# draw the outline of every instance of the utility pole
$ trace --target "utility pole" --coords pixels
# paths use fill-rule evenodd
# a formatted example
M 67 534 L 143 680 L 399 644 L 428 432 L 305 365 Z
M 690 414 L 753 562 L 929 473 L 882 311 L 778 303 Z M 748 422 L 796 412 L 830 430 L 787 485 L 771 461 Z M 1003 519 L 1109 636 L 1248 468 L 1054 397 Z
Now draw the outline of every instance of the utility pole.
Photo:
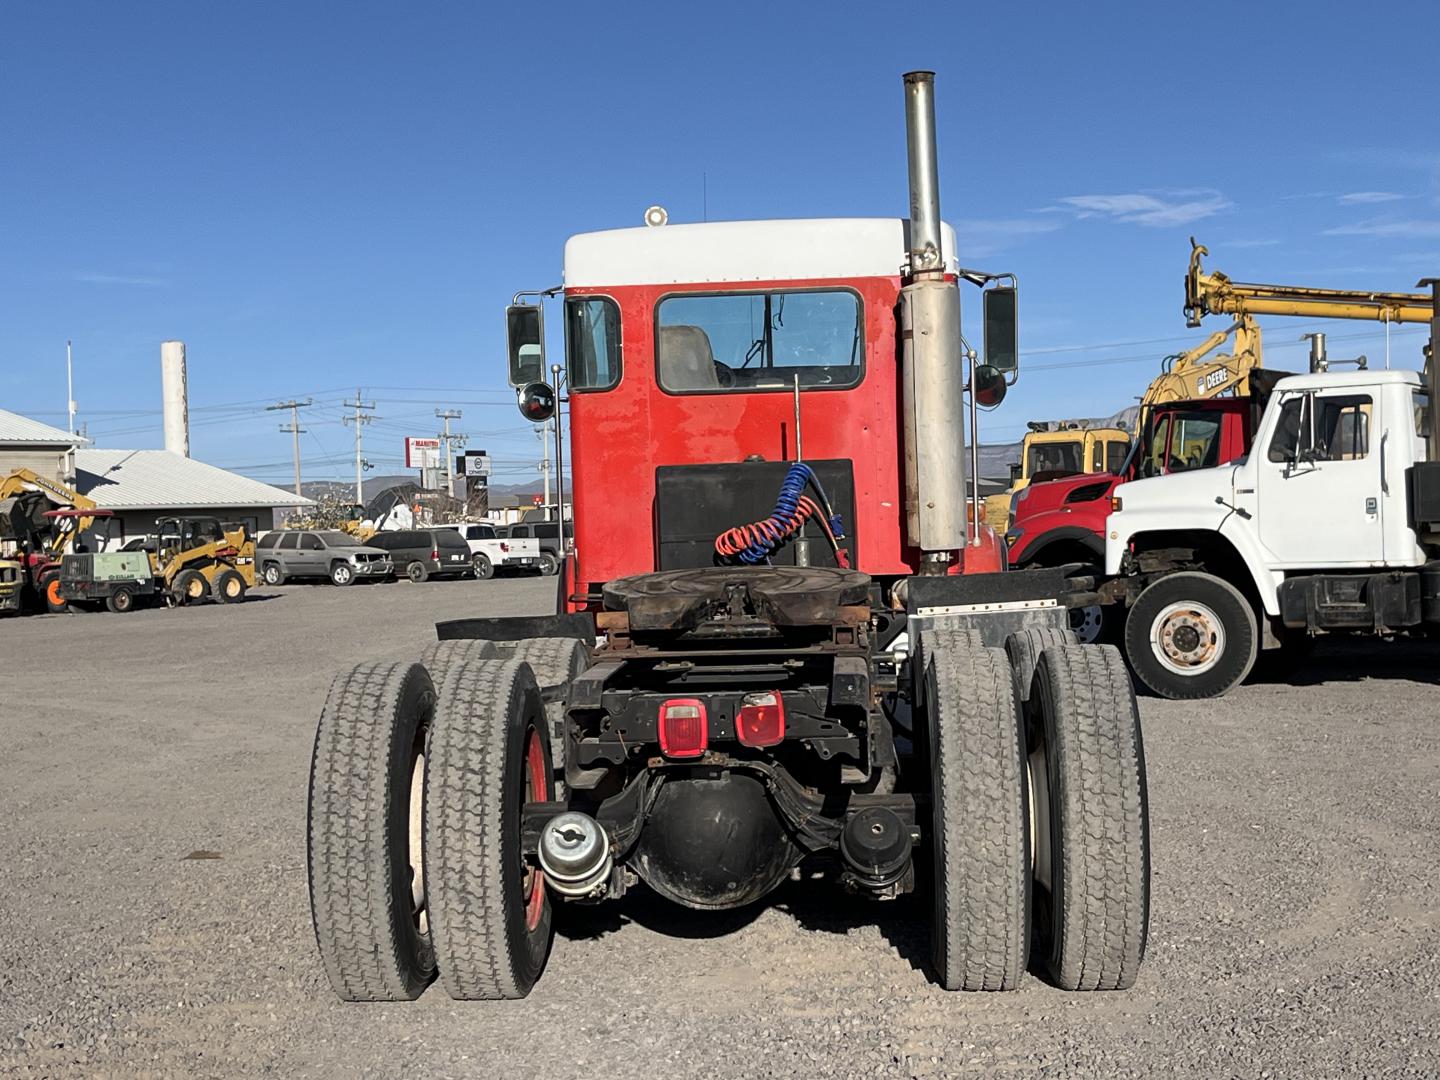
M 363 507 L 363 474 L 365 463 L 362 454 L 362 426 L 372 422 L 378 417 L 365 414 L 377 408 L 374 402 L 362 403 L 360 387 L 357 387 L 355 400 L 343 402 L 344 406 L 354 409 L 353 416 L 343 418 L 343 422 L 355 424 L 355 503 Z
M 444 430 L 439 436 L 443 442 L 446 474 L 446 491 L 453 499 L 454 495 L 454 463 L 452 443 L 463 446 L 468 439 L 468 435 L 457 433 L 452 434 L 450 430 L 450 420 L 462 418 L 462 410 L 445 410 L 435 409 L 435 416 L 444 421 Z
M 545 521 L 551 520 L 551 461 L 549 437 L 550 421 L 546 421 L 535 427 L 535 431 L 542 444 L 544 457 L 540 467 L 543 479 L 543 497 L 544 503 L 543 510 Z
M 302 497 L 301 486 L 301 460 L 299 435 L 307 430 L 300 427 L 298 419 L 298 408 L 307 407 L 313 404 L 313 399 L 308 398 L 303 401 L 291 400 L 277 403 L 268 407 L 266 411 L 289 409 L 292 414 L 291 423 L 287 426 L 282 424 L 279 430 L 293 434 L 294 474 L 294 490 L 297 497 Z

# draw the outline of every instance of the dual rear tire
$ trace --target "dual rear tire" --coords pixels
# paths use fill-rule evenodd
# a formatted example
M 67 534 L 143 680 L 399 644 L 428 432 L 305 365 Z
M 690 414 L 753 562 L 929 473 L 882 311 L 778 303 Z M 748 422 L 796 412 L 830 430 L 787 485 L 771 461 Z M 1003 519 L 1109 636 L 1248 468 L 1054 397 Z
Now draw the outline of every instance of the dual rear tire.
M 1064 631 L 1025 632 L 1011 637 L 1006 650 L 983 648 L 964 636 L 931 630 L 923 634 L 917 660 L 922 664 L 932 790 L 932 853 L 935 897 L 933 957 L 937 978 L 947 989 L 1002 990 L 1014 988 L 1027 966 L 1060 988 L 1072 990 L 1124 989 L 1134 984 L 1148 935 L 1149 893 L 1148 807 L 1138 714 L 1125 665 L 1114 647 L 1073 645 Z
M 364 664 L 337 677 L 321 716 L 311 771 L 308 858 L 312 912 L 317 943 L 331 985 L 343 1000 L 414 1000 L 437 975 L 451 997 L 462 1000 L 524 997 L 542 971 L 552 939 L 551 908 L 542 873 L 522 856 L 521 825 L 524 804 L 552 798 L 549 740 L 540 690 L 528 665 L 520 661 L 455 657 L 436 682 L 422 664 Z

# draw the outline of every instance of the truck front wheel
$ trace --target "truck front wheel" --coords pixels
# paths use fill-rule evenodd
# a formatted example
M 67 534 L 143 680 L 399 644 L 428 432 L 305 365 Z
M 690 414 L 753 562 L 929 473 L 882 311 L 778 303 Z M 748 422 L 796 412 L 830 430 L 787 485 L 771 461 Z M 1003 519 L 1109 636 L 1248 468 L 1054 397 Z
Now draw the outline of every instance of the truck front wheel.
M 1206 573 L 1185 571 L 1166 576 L 1146 587 L 1129 611 L 1124 632 L 1125 652 L 1130 665 L 1141 681 L 1158 695 L 1172 699 L 1199 699 L 1221 696 L 1244 680 L 1256 660 L 1258 636 L 1256 617 L 1247 599 L 1229 582 Z

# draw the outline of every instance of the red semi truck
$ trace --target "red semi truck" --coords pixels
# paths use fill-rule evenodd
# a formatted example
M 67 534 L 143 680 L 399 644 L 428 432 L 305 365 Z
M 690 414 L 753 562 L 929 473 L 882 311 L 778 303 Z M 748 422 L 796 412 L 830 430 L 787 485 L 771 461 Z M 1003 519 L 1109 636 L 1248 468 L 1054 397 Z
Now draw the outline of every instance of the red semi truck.
M 828 884 L 869 899 L 928 892 L 934 975 L 948 989 L 1009 990 L 1028 966 L 1067 990 L 1129 987 L 1144 955 L 1149 909 L 1148 811 L 1138 714 L 1125 664 L 1113 647 L 1078 645 L 1065 625 L 1073 585 L 1062 570 L 1003 571 L 1003 545 L 967 512 L 965 416 L 1017 367 L 1014 277 L 963 269 L 939 212 L 931 73 L 905 76 L 910 217 L 667 224 L 657 207 L 643 227 L 575 236 L 566 245 L 562 286 L 517 296 L 506 312 L 511 375 L 526 419 L 569 418 L 574 528 L 552 614 L 446 621 L 422 661 L 361 664 L 336 678 L 319 722 L 310 782 L 309 879 L 317 946 L 334 989 L 346 1000 L 414 999 L 436 977 L 455 999 L 524 997 L 540 974 L 551 946 L 554 905 L 612 903 L 638 887 L 702 913 L 758 903 L 788 880 Z M 960 281 L 985 288 L 985 364 L 962 339 Z M 566 378 L 545 366 L 545 302 L 562 311 Z

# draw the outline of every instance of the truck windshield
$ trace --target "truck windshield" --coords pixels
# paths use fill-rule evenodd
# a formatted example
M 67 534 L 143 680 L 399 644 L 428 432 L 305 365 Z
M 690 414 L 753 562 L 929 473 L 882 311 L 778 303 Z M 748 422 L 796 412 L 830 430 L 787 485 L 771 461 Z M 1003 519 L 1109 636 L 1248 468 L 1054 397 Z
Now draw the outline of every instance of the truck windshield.
M 1027 464 L 1026 475 L 1033 481 L 1041 474 L 1077 474 L 1083 472 L 1083 448 L 1080 439 L 1067 442 L 1033 442 L 1027 454 Z
M 802 388 L 837 389 L 856 386 L 862 377 L 864 341 L 860 298 L 849 290 L 832 289 L 797 292 L 672 295 L 657 304 L 656 364 L 660 386 L 670 392 L 735 392 L 782 391 L 793 388 L 797 377 Z

